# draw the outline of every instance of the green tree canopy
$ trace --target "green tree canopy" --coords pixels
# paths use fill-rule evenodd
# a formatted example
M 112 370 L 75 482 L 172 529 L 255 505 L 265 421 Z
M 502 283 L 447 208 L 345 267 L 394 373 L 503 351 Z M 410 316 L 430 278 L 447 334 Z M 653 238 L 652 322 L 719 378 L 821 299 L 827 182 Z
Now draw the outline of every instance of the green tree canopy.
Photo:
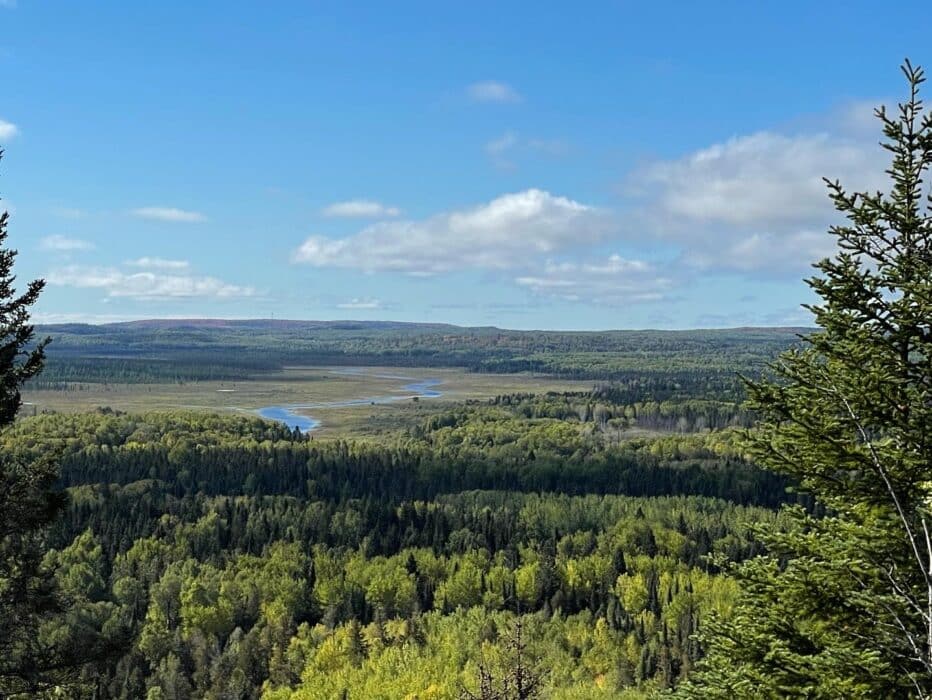
M 895 115 L 877 109 L 891 161 L 889 193 L 850 193 L 837 182 L 828 182 L 830 198 L 848 221 L 829 230 L 839 246 L 835 256 L 816 263 L 817 274 L 807 282 L 822 300 L 810 307 L 821 330 L 806 338 L 805 347 L 785 353 L 772 368 L 774 377 L 749 384 L 750 405 L 762 418 L 750 434 L 748 449 L 757 463 L 792 477 L 826 509 L 822 519 L 795 509 L 787 529 L 762 533 L 770 553 L 735 570 L 744 592 L 732 618 L 707 627 L 704 636 L 710 652 L 691 682 L 680 690 L 681 697 L 786 697 L 831 698 L 930 696 L 932 690 L 932 546 L 929 535 L 932 492 L 932 203 L 926 191 L 925 175 L 932 161 L 932 120 L 918 96 L 924 73 L 907 62 L 903 68 L 911 93 Z

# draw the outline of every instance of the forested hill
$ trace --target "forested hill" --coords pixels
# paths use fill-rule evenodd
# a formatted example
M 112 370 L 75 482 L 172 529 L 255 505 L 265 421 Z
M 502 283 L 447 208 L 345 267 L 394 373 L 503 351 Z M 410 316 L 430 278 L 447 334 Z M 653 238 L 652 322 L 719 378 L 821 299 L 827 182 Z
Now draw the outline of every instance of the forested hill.
M 574 332 L 505 330 L 492 327 L 467 328 L 441 324 L 347 321 L 229 320 L 194 319 L 190 320 L 152 320 L 100 325 L 68 324 L 40 326 L 37 334 L 53 338 L 43 382 L 94 381 L 180 381 L 200 379 L 232 379 L 294 365 L 324 364 L 459 367 L 485 372 L 534 372 L 569 378 L 619 380 L 658 371 L 672 377 L 679 373 L 719 373 L 733 378 L 735 372 L 754 372 L 808 331 L 802 328 L 750 328 L 678 331 L 647 330 Z

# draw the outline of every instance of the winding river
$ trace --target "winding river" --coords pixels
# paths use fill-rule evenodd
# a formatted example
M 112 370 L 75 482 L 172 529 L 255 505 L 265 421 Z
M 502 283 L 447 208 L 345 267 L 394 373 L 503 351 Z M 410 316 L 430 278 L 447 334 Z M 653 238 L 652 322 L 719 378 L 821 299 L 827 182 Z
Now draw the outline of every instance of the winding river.
M 331 370 L 335 374 L 348 375 L 397 380 L 405 383 L 394 394 L 339 401 L 261 407 L 257 412 L 261 417 L 283 423 L 291 429 L 296 429 L 303 433 L 308 433 L 320 427 L 321 421 L 298 411 L 326 408 L 335 408 L 371 404 L 385 404 L 417 398 L 439 398 L 443 393 L 433 388 L 443 383 L 440 379 L 431 378 L 425 379 L 417 379 L 397 375 L 377 374 L 358 368 Z

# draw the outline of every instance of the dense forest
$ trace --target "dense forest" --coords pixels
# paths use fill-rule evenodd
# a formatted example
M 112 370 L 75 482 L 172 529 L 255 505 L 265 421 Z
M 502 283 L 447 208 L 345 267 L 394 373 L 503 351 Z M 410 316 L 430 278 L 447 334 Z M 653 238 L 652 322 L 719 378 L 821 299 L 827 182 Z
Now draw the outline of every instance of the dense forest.
M 464 367 L 473 371 L 498 373 L 533 372 L 569 378 L 671 382 L 735 389 L 735 372 L 758 373 L 768 360 L 797 342 L 801 329 L 750 329 L 681 331 L 544 332 L 395 323 L 266 321 L 145 321 L 96 326 L 73 324 L 38 327 L 37 332 L 54 338 L 44 373 L 33 380 L 36 388 L 79 382 L 175 382 L 201 380 L 237 380 L 294 365 L 371 365 L 423 367 Z
M 520 621 L 527 654 L 545 674 L 553 698 L 632 697 L 678 684 L 702 653 L 692 635 L 711 611 L 727 612 L 735 594 L 734 583 L 719 575 L 722 561 L 741 561 L 760 553 L 755 527 L 780 527 L 781 516 L 771 508 L 786 497 L 781 479 L 747 465 L 734 450 L 732 432 L 749 418 L 736 405 L 707 401 L 617 404 L 605 388 L 587 394 L 506 396 L 435 415 L 389 442 L 319 441 L 258 419 L 189 413 L 44 415 L 20 421 L 4 434 L 3 450 L 25 457 L 57 453 L 70 506 L 52 527 L 46 562 L 72 607 L 42 627 L 49 644 L 98 649 L 100 658 L 75 670 L 71 690 L 95 697 L 324 698 L 454 698 L 477 684 L 479 664 L 506 665 L 513 627 Z M 668 431 L 660 437 L 619 440 L 617 433 L 633 423 Z

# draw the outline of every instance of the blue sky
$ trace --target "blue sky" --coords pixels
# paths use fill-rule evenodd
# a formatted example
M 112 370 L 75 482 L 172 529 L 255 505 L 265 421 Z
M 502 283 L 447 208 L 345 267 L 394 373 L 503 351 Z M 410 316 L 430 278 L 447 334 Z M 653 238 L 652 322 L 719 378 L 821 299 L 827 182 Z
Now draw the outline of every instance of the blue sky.
M 798 304 L 810 298 L 801 280 L 810 261 L 832 249 L 825 229 L 834 216 L 819 179 L 826 174 L 858 187 L 884 185 L 872 106 L 902 96 L 901 59 L 931 65 L 928 38 L 932 25 L 925 3 L 903 2 L 887 12 L 868 2 L 526 3 L 93 2 L 0 0 L 0 144 L 7 150 L 0 172 L 0 193 L 11 212 L 10 242 L 20 250 L 19 277 L 45 277 L 49 284 L 35 316 L 39 321 L 101 321 L 156 317 L 240 317 L 393 319 L 523 328 L 672 328 L 805 323 Z

